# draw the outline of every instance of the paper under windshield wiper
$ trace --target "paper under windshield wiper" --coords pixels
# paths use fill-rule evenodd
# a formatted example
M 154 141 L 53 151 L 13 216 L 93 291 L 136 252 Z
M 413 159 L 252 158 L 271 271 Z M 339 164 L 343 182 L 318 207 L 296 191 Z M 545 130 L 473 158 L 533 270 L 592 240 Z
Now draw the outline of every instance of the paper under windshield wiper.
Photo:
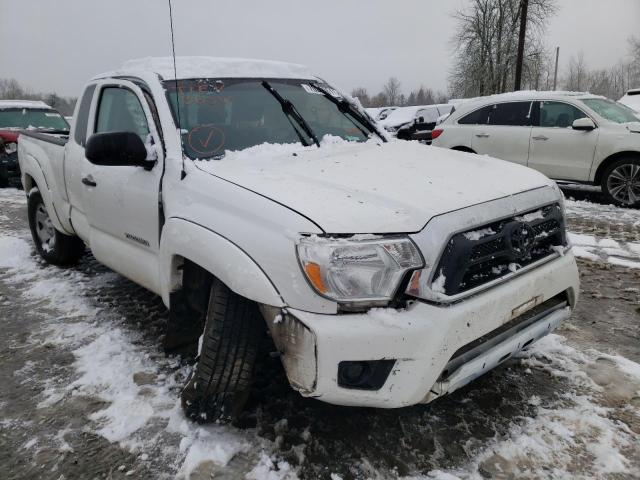
M 322 87 L 317 83 L 313 83 L 312 86 L 338 107 L 339 111 L 344 114 L 348 113 L 353 119 L 352 119 L 347 116 L 351 121 L 365 136 L 370 135 L 362 127 L 352 120 L 354 119 L 366 126 L 386 143 L 387 139 L 378 131 L 374 124 L 372 124 L 370 120 L 363 115 L 345 99 L 339 99 L 330 94 L 326 89 Z
M 262 86 L 270 92 L 282 106 L 282 110 L 289 119 L 293 119 L 299 126 L 316 145 L 320 147 L 319 141 L 315 134 L 291 101 L 281 96 L 279 92 L 272 87 L 267 81 L 263 81 Z M 296 128 L 292 124 L 292 126 L 298 135 L 303 145 L 308 146 L 308 143 Z

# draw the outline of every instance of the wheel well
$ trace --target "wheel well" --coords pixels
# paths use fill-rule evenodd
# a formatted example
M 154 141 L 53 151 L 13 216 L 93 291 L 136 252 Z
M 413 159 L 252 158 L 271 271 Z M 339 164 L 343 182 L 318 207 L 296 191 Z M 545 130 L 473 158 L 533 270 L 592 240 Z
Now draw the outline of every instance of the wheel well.
M 469 147 L 461 146 L 451 147 L 452 150 L 460 151 L 464 152 L 471 153 L 475 154 L 476 152 L 470 148 Z
M 29 174 L 25 174 L 24 177 L 25 184 L 24 185 L 24 190 L 27 194 L 28 195 L 31 189 L 38 186 L 34 180 Z
M 618 152 L 608 157 L 601 162 L 596 171 L 594 178 L 594 184 L 599 185 L 601 182 L 603 173 L 610 164 L 625 157 L 631 157 L 640 160 L 640 152 L 634 151 L 625 151 L 621 152 Z

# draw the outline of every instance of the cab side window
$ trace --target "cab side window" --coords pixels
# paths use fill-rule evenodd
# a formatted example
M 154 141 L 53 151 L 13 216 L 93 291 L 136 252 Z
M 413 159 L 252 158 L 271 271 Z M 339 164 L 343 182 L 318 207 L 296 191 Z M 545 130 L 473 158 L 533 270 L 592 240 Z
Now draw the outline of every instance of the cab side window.
M 132 91 L 125 88 L 115 87 L 107 87 L 102 90 L 96 121 L 95 133 L 118 132 L 132 132 L 138 135 L 144 143 L 147 137 L 150 132 L 145 114 L 141 104 L 137 97 Z
M 574 121 L 578 119 L 587 117 L 587 115 L 578 108 L 564 102 L 548 101 L 540 101 L 540 116 L 539 127 L 549 127 L 566 128 L 571 127 Z
M 522 102 L 512 102 L 500 103 L 493 105 L 489 113 L 488 125 L 511 126 L 531 126 L 531 108 L 532 102 L 528 101 L 524 101 Z

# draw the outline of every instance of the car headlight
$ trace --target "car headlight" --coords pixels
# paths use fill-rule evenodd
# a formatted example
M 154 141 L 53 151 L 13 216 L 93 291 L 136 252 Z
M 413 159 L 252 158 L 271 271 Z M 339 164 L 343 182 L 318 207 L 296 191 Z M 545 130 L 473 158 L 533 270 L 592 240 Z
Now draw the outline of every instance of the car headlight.
M 560 206 L 562 213 L 563 218 L 566 218 L 566 214 L 565 197 L 563 192 L 555 181 L 552 186 L 556 193 L 558 198 L 558 202 Z
M 318 293 L 341 303 L 354 304 L 362 303 L 377 304 L 385 303 L 392 299 L 402 279 L 407 271 L 422 268 L 424 263 L 421 255 L 412 241 L 405 237 L 362 239 L 353 238 L 348 239 L 328 238 L 314 236 L 301 238 L 297 247 L 300 264 L 309 282 Z

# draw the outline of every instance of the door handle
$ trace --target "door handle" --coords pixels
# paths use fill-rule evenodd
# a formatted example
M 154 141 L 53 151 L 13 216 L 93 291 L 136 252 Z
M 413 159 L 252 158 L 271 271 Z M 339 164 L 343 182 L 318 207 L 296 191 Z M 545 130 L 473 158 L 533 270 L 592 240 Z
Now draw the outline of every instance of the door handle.
M 92 176 L 93 175 L 87 175 L 81 179 L 81 181 L 84 185 L 92 187 L 96 187 L 97 185 Z
M 475 137 L 482 138 L 488 138 L 490 135 L 486 133 L 480 133 L 475 135 L 477 136 Z
M 537 135 L 539 136 L 535 136 L 531 138 L 535 140 L 540 140 L 545 141 L 549 138 L 543 135 Z

